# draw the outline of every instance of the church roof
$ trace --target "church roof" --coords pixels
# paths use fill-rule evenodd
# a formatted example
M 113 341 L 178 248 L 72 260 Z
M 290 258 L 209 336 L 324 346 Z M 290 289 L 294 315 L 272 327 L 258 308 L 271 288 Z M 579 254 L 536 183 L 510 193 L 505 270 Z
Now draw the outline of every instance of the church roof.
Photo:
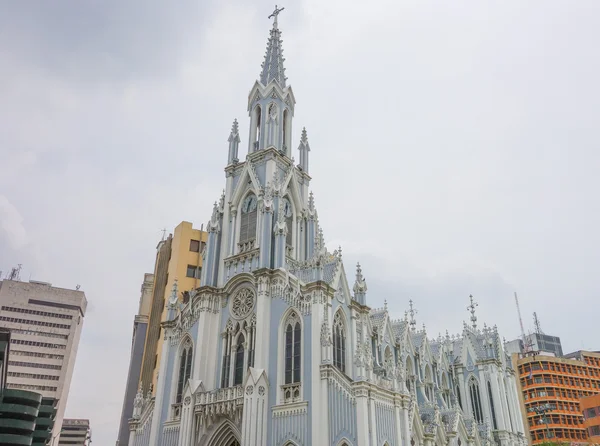
M 405 333 L 408 327 L 408 322 L 404 320 L 396 320 L 391 323 L 391 327 L 393 332 L 396 339 L 403 339 Z
M 262 71 L 260 77 L 260 82 L 265 86 L 269 85 L 272 81 L 276 81 L 282 89 L 286 86 L 285 69 L 283 65 L 284 60 L 282 47 L 281 32 L 278 28 L 276 14 L 275 16 L 275 20 L 268 39 L 267 48 L 265 55 L 265 59 L 262 65 Z
M 380 334 L 383 324 L 384 324 L 387 311 L 386 309 L 380 308 L 382 309 L 377 309 L 371 310 L 369 315 L 373 328 L 377 330 Z
M 426 336 L 424 332 L 422 331 L 420 332 L 412 332 L 411 335 L 412 342 L 415 348 L 420 348 Z

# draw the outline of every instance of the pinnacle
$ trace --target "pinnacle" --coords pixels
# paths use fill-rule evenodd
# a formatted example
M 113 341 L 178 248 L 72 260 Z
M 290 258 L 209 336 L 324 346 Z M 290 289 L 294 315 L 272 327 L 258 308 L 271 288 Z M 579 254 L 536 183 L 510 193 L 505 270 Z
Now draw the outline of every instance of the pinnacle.
M 306 128 L 304 127 L 303 126 L 301 137 L 301 142 L 306 144 L 308 141 Z

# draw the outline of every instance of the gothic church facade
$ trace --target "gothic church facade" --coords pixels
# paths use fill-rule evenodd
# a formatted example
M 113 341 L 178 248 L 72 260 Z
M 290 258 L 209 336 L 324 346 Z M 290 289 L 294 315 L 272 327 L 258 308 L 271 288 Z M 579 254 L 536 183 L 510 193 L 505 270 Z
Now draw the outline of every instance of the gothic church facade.
M 340 249 L 330 253 L 326 248 L 310 186 L 309 161 L 310 149 L 305 129 L 301 133 L 298 165 L 292 157 L 292 125 L 296 100 L 286 77 L 276 10 L 260 78 L 250 90 L 248 105 L 250 120 L 248 151 L 244 161 L 239 160 L 240 135 L 237 120 L 230 131 L 225 191 L 214 207 L 208 227 L 209 235 L 204 253 L 200 288 L 182 291 L 173 286 L 163 327 L 165 339 L 155 395 L 141 388 L 135 398 L 129 446 L 325 446 L 476 446 L 525 444 L 514 373 L 495 328 L 477 329 L 476 319 L 457 336 L 429 339 L 425 330 L 417 330 L 412 309 L 402 320 L 391 320 L 387 308 L 372 309 L 368 306 L 366 281 L 358 264 L 352 288 L 348 283 Z

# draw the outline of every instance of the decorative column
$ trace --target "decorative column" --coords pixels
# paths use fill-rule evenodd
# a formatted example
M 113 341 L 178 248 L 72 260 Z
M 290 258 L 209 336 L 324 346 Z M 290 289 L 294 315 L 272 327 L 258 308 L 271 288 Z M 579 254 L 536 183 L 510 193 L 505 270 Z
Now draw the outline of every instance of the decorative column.
M 161 424 L 163 401 L 165 397 L 166 390 L 165 387 L 171 383 L 166 383 L 167 371 L 172 365 L 168 360 L 172 346 L 171 336 L 173 335 L 172 331 L 174 327 L 174 321 L 167 321 L 162 324 L 165 332 L 165 336 L 161 354 L 160 367 L 158 375 L 157 388 L 150 432 L 149 446 L 158 446 L 161 435 Z
M 355 393 L 357 417 L 357 439 L 356 444 L 363 446 L 370 446 L 371 444 L 369 436 L 370 421 L 369 410 L 369 402 L 368 404 L 369 395 L 368 386 L 364 381 L 355 387 Z
M 267 275 L 262 275 L 257 278 L 258 286 L 256 301 L 256 320 L 255 359 L 254 364 L 257 369 L 269 370 L 270 350 L 271 303 L 270 290 L 270 282 Z M 276 339 L 272 341 L 277 342 Z
M 206 248 L 206 254 L 203 263 L 203 268 L 206 272 L 203 275 L 204 282 L 200 285 L 216 286 L 218 267 L 218 253 L 219 249 L 221 228 L 220 223 L 220 217 L 221 211 L 215 201 L 211 218 L 211 219 L 207 226 L 208 232 L 208 238 Z
M 267 422 L 269 413 L 268 409 L 269 385 L 266 374 L 263 369 L 248 368 L 248 373 L 244 387 L 244 407 L 241 426 L 242 436 L 241 443 L 245 446 L 262 446 L 267 444 Z
M 262 201 L 261 210 L 262 215 L 261 222 L 260 254 L 259 265 L 260 268 L 271 268 L 271 254 L 272 232 L 274 205 L 273 189 L 270 183 L 266 187 Z
M 376 419 L 375 400 L 371 392 L 369 392 L 368 402 L 368 406 L 370 417 L 369 415 L 370 423 L 370 439 L 373 446 L 377 445 L 377 426 Z
M 316 238 L 316 212 L 314 204 L 314 197 L 312 192 L 310 192 L 308 202 L 308 207 L 306 219 L 305 238 L 305 259 L 307 260 L 312 258 L 314 254 L 314 250 Z
M 275 241 L 273 268 L 284 268 L 286 261 L 286 239 L 288 231 L 287 225 L 285 219 L 285 215 L 283 205 L 283 201 L 280 197 L 279 202 L 278 217 L 273 230 Z

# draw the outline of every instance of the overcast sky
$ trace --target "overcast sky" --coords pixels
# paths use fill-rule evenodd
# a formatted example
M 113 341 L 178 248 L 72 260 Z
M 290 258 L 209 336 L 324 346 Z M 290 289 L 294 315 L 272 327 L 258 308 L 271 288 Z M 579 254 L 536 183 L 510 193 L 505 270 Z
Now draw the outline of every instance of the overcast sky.
M 329 249 L 342 245 L 351 287 L 356 260 L 360 260 L 369 286 L 368 302 L 378 308 L 386 299 L 393 315 L 401 318 L 411 297 L 429 334 L 458 333 L 466 319 L 469 293 L 479 302 L 478 321 L 498 325 L 501 335 L 511 340 L 520 334 L 513 293 L 519 293 L 525 326 L 531 328 L 533 311 L 537 311 L 545 332 L 561 336 L 565 351 L 600 348 L 597 332 L 600 258 L 599 145 L 600 1 L 474 1 L 374 0 L 364 3 L 335 0 L 295 0 L 287 3 L 279 21 L 283 34 L 287 73 L 297 99 L 294 123 L 294 147 L 306 125 L 311 146 L 312 188 Z M 115 443 L 129 358 L 133 318 L 137 309 L 143 273 L 152 271 L 156 244 L 164 227 L 171 230 L 182 220 L 205 224 L 224 185 L 228 134 L 234 117 L 240 119 L 243 159 L 247 142 L 247 95 L 261 68 L 274 4 L 264 1 L 54 1 L 1 1 L 0 9 L 0 271 L 22 262 L 22 279 L 38 279 L 71 289 L 80 283 L 89 303 L 66 416 L 91 419 L 96 445 Z

